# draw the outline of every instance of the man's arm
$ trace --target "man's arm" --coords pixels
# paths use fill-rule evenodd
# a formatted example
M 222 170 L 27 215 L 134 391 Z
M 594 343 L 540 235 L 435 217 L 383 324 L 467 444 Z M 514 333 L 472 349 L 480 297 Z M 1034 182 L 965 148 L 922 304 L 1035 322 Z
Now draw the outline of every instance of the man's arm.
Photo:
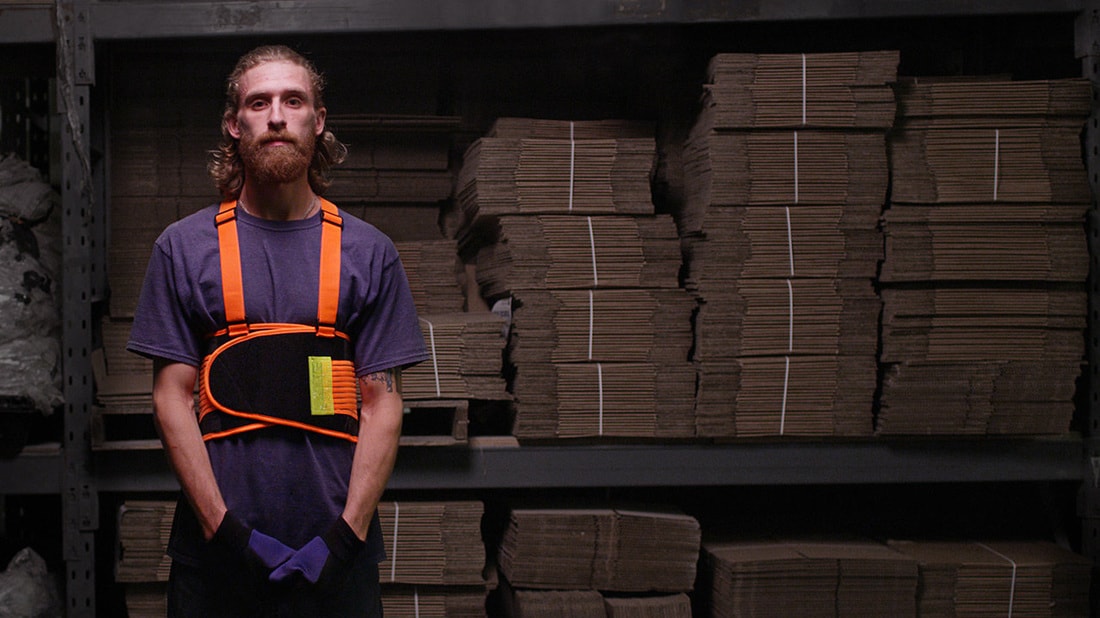
M 157 359 L 154 363 L 154 377 L 153 394 L 154 420 L 170 464 L 185 495 L 197 516 L 206 539 L 210 541 L 222 521 L 227 509 L 217 484 L 193 408 L 195 379 L 198 369 L 186 364 Z
M 393 469 L 397 453 L 403 418 L 403 402 L 400 390 L 400 369 L 390 369 L 366 375 L 359 380 L 362 399 L 358 440 L 354 455 L 346 505 L 342 516 L 361 541 L 365 539 L 373 515 Z

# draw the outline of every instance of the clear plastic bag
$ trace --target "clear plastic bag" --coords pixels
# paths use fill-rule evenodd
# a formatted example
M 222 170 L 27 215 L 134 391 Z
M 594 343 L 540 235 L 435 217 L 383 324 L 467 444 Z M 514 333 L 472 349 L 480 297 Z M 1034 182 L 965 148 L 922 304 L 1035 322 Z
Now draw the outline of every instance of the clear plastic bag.
M 44 559 L 28 547 L 19 551 L 9 562 L 5 571 L 0 574 L 0 618 L 61 618 L 63 614 L 63 606 L 57 582 L 49 572 Z

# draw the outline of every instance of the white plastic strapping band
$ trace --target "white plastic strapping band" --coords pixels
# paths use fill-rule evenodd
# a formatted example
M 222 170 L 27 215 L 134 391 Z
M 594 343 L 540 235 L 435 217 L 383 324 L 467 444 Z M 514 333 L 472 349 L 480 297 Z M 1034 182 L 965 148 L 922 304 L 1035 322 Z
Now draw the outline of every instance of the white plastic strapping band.
M 414 587 L 413 597 L 414 605 L 414 617 L 419 618 L 419 591 L 418 587 Z
M 999 129 L 995 129 L 995 138 L 994 167 L 993 190 L 993 199 L 995 202 L 998 198 L 999 172 Z
M 1010 563 L 1012 567 L 1012 573 L 1007 616 L 1011 618 L 1013 610 L 1014 600 L 1014 595 L 1017 576 L 1017 564 L 1009 557 L 983 543 L 977 542 L 976 544 Z
M 799 189 L 798 148 L 798 131 L 793 131 L 793 148 L 794 160 L 793 164 L 794 180 L 794 203 L 799 204 Z
M 807 105 L 807 75 L 806 62 L 807 60 L 805 52 L 801 55 L 802 69 L 801 82 L 802 90 L 802 117 L 801 121 L 802 125 L 806 125 L 807 117 L 806 109 Z
M 570 120 L 570 158 L 569 181 L 568 210 L 569 212 L 573 211 L 574 188 L 575 182 L 575 151 L 574 122 Z
M 427 324 L 429 329 L 429 337 L 430 343 L 434 377 L 436 393 L 437 397 L 441 397 L 441 390 L 435 340 L 434 337 L 434 325 L 430 321 L 423 318 L 418 318 L 423 322 Z
M 592 360 L 593 356 L 593 340 L 594 336 L 593 332 L 594 328 L 594 292 L 590 290 L 588 291 L 589 301 L 588 339 L 588 360 Z
M 598 392 L 599 397 L 598 406 L 598 435 L 603 436 L 604 414 L 604 403 L 603 386 L 602 363 L 597 363 L 596 366 L 597 370 Z
M 399 503 L 395 501 L 394 504 L 394 523 L 392 547 L 390 559 L 391 563 L 390 576 L 390 583 L 394 582 L 396 578 L 397 550 L 398 543 L 399 521 Z
M 788 355 L 785 359 L 785 370 L 783 386 L 783 390 L 781 412 L 779 434 L 784 436 L 785 426 L 785 415 L 786 413 L 789 377 L 790 357 Z
M 587 219 L 588 230 L 589 234 L 592 260 L 593 282 L 593 287 L 598 287 L 599 283 L 598 274 L 596 252 L 592 219 L 591 215 Z
M 793 253 L 793 239 L 791 223 L 790 210 L 790 206 L 785 206 L 788 243 L 788 248 L 790 268 L 790 276 L 794 277 L 795 271 L 795 265 Z
M 789 326 L 788 349 L 788 353 L 793 353 L 794 327 L 794 313 L 793 286 L 791 280 L 789 279 L 785 282 L 787 283 L 789 300 L 788 306 L 789 312 Z

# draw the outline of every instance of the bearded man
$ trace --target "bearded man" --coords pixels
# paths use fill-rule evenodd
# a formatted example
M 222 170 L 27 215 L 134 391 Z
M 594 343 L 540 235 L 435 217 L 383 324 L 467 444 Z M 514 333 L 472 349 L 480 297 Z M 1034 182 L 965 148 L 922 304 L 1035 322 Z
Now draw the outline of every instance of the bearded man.
M 223 201 L 170 225 L 155 242 L 127 349 L 154 360 L 153 417 L 170 463 L 182 489 L 170 540 L 169 616 L 381 616 L 377 565 L 385 557 L 376 507 L 394 466 L 402 420 L 400 370 L 427 358 L 407 279 L 392 241 L 374 227 L 351 216 L 323 198 L 331 165 L 341 163 L 347 150 L 326 128 L 322 77 L 307 59 L 285 46 L 263 46 L 243 55 L 227 80 L 221 142 L 209 169 Z M 199 409 L 193 405 L 198 381 Z

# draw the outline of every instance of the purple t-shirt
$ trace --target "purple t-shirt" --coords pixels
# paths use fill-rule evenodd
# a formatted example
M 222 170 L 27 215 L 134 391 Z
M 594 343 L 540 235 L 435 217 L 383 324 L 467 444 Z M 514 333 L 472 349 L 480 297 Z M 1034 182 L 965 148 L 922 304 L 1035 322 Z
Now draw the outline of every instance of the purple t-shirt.
M 293 429 L 271 428 L 206 442 L 213 469 L 227 506 L 249 525 L 297 548 L 325 530 L 343 512 L 354 449 L 350 441 Z M 170 225 L 155 242 L 126 349 L 139 354 L 199 366 L 206 351 L 207 335 L 225 326 L 217 232 L 214 222 L 217 204 Z M 406 275 L 392 241 L 372 226 L 343 212 L 340 302 L 337 315 L 337 329 L 351 336 L 357 376 L 424 361 L 427 356 Z M 238 208 L 237 218 L 247 321 L 316 324 L 321 232 L 321 215 L 297 221 L 270 221 L 252 217 Z M 191 509 L 182 507 L 173 530 L 170 553 L 175 559 L 197 565 L 205 544 Z M 381 559 L 383 550 L 376 516 L 368 538 L 369 550 Z

